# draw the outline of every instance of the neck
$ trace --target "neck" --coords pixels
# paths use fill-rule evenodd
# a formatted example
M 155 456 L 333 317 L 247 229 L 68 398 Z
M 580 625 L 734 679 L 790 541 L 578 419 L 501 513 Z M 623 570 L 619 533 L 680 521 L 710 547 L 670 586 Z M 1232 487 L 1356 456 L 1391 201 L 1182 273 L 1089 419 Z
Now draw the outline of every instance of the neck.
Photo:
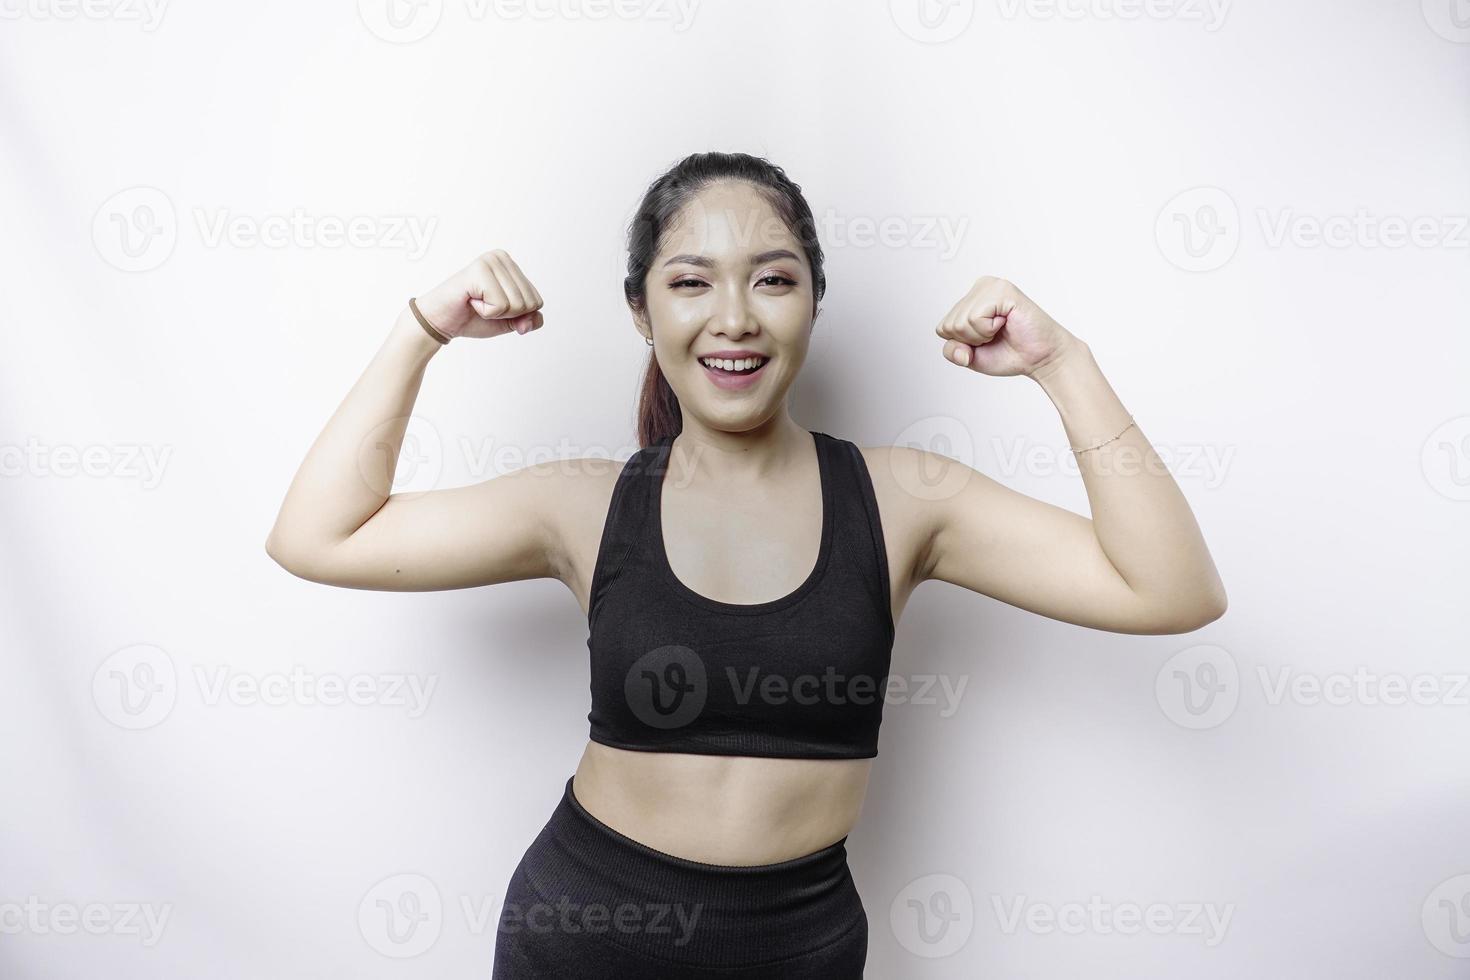
M 683 475 L 683 482 L 697 472 L 701 478 L 738 484 L 758 480 L 787 468 L 810 454 L 812 437 L 807 429 L 797 424 L 784 412 L 750 429 L 739 431 L 716 428 L 686 416 L 682 431 L 673 441 L 669 465 L 673 475 Z

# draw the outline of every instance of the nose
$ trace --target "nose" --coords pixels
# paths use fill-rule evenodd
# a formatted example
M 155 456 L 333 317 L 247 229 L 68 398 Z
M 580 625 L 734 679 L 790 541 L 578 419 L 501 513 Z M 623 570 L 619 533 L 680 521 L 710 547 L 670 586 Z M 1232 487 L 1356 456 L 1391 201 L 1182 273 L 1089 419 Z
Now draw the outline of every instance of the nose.
M 741 336 L 754 330 L 755 325 L 750 306 L 741 288 L 719 290 L 717 301 L 718 305 L 712 317 L 712 327 L 721 333 L 732 336 Z

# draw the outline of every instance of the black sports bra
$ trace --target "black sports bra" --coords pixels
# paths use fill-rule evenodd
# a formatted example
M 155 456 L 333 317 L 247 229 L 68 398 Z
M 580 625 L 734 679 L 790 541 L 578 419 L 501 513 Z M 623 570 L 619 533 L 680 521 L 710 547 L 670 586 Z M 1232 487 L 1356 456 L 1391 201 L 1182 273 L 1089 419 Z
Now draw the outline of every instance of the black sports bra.
M 806 758 L 870 758 L 876 756 L 894 632 L 885 546 L 874 492 L 865 460 L 855 443 L 812 431 L 818 455 L 823 511 L 819 555 L 808 577 L 784 597 L 753 604 L 731 604 L 707 598 L 684 585 L 670 568 L 662 537 L 661 490 L 673 439 L 671 435 L 636 452 L 623 464 L 610 501 L 590 589 L 588 642 L 591 670 L 590 739 L 623 749 L 703 754 Z

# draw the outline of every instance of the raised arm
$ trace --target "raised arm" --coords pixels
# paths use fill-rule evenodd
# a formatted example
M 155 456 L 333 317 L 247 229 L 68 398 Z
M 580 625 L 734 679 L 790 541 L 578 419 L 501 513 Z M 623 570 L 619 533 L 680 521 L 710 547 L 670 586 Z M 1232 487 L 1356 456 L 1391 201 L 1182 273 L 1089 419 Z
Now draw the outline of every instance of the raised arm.
M 427 365 L 445 345 L 426 330 L 405 304 L 382 346 L 313 443 L 291 483 L 266 542 L 267 553 L 290 573 L 313 581 L 354 588 L 404 591 L 445 590 L 556 574 L 547 489 L 553 467 L 527 467 L 471 486 L 405 494 L 390 494 L 399 451 Z M 497 250 L 485 254 L 416 301 L 432 328 L 449 337 L 493 337 L 513 330 L 522 335 L 542 326 L 541 297 L 507 253 Z
M 929 547 L 921 577 L 944 580 L 1061 621 L 1122 633 L 1155 634 L 1190 632 L 1222 616 L 1227 606 L 1226 593 L 1191 510 L 1174 479 L 1104 377 L 1087 345 L 1067 332 L 1010 282 L 985 276 L 950 312 L 935 332 L 946 339 L 944 356 L 957 364 L 991 376 L 1027 375 L 1039 383 L 1057 408 L 1084 481 L 1092 519 L 1018 493 L 951 459 L 915 450 L 895 458 L 895 474 L 902 483 L 905 469 L 927 468 L 926 484 L 956 488 L 933 502 Z

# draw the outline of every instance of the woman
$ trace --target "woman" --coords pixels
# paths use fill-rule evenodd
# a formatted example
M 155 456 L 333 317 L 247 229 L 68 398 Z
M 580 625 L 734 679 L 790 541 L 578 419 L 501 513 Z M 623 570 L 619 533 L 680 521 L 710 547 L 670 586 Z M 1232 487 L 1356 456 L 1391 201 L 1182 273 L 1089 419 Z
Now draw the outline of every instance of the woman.
M 318 438 L 293 481 L 266 546 L 271 556 L 298 577 L 354 588 L 427 591 L 552 576 L 566 584 L 589 617 L 592 685 L 591 737 L 560 803 L 510 879 L 498 930 L 493 972 L 498 980 L 537 977 L 861 977 L 868 939 L 867 919 L 847 867 L 845 841 L 859 814 L 876 745 L 894 626 L 913 588 L 929 578 L 953 583 L 1055 619 L 1119 633 L 1189 632 L 1223 615 L 1226 595 L 1187 503 L 1081 342 L 1007 281 L 982 277 L 937 326 L 946 360 L 982 375 L 1032 377 L 1056 404 L 1086 484 L 1094 520 L 1019 494 L 946 457 L 906 447 L 865 448 L 793 422 L 786 397 L 803 364 L 826 281 L 808 202 L 780 168 L 746 154 L 700 153 L 681 161 L 650 186 L 631 226 L 625 292 L 635 327 L 652 349 L 638 411 L 639 450 L 621 465 L 590 459 L 529 467 L 468 487 L 390 496 L 391 472 L 366 485 L 385 444 L 395 459 L 428 361 L 449 341 L 540 329 L 542 296 L 505 251 L 491 251 L 403 309 L 383 347 Z

